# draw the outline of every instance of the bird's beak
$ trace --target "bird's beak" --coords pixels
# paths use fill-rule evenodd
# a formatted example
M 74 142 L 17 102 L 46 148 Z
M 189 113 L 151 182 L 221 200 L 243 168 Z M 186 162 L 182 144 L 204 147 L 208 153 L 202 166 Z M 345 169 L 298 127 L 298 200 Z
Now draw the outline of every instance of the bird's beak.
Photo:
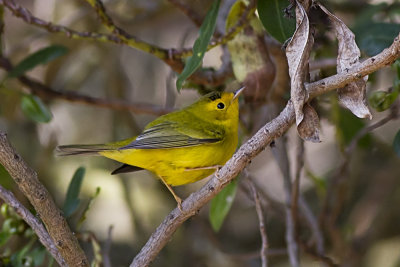
M 245 87 L 243 87 L 239 89 L 234 93 L 234 95 L 233 99 L 235 99 L 244 91 Z

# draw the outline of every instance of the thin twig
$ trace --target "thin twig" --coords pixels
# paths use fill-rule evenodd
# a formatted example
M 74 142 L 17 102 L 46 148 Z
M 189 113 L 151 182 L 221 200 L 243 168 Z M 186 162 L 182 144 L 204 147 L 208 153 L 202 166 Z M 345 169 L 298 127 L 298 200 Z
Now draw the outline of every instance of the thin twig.
M 286 141 L 283 137 L 275 140 L 275 144 L 272 148 L 272 152 L 282 174 L 283 180 L 283 185 L 285 196 L 285 213 L 286 233 L 285 237 L 286 239 L 287 247 L 289 258 L 290 263 L 292 267 L 296 267 L 300 266 L 299 257 L 299 250 L 296 237 L 295 224 L 295 220 L 293 216 L 292 207 L 292 186 L 290 170 L 290 165 L 287 152 Z
M 300 244 L 302 248 L 306 253 L 310 255 L 317 260 L 322 262 L 326 264 L 331 267 L 337 267 L 339 266 L 334 260 L 327 256 L 319 253 L 317 252 L 307 244 L 302 242 Z
M 151 236 L 147 242 L 133 260 L 130 266 L 148 266 L 170 239 L 178 227 L 189 218 L 195 215 L 197 211 L 207 203 L 217 194 L 256 156 L 270 143 L 276 138 L 280 136 L 287 131 L 294 122 L 295 117 L 293 105 L 290 100 L 281 113 L 274 119 L 265 125 L 245 143 L 244 143 L 227 163 L 218 171 L 216 176 L 212 177 L 200 190 L 190 195 L 182 204 L 182 212 L 177 207 L 168 215 Z M 395 38 L 392 45 L 379 54 L 360 63 L 355 65 L 348 72 L 335 75 L 316 82 L 305 85 L 310 93 L 310 99 L 317 96 L 338 88 L 343 87 L 345 84 L 358 79 L 388 65 L 392 64 L 396 59 L 400 57 L 400 35 Z
M 259 222 L 259 226 L 262 243 L 262 245 L 260 251 L 260 255 L 262 266 L 263 267 L 267 267 L 268 265 L 268 247 L 269 247 L 266 229 L 264 218 L 263 211 L 258 193 L 254 184 L 250 177 L 247 177 L 247 181 L 251 190 L 256 209 L 257 214 Z
M 391 121 L 399 116 L 399 103 L 397 102 L 392 105 L 389 115 L 379 121 L 363 128 L 354 136 L 348 146 L 344 149 L 343 158 L 340 164 L 337 168 L 335 172 L 331 177 L 327 192 L 319 219 L 319 225 L 325 225 L 329 231 L 332 239 L 337 239 L 341 237 L 337 233 L 335 223 L 337 218 L 341 212 L 344 199 L 340 195 L 341 189 L 344 185 L 343 184 L 346 179 L 349 168 L 351 156 L 355 149 L 359 140 L 367 134 Z
M 123 44 L 151 54 L 162 60 L 165 60 L 169 58 L 169 50 L 161 48 L 157 46 L 149 44 L 133 36 L 127 36 L 112 34 L 107 34 L 92 32 L 80 32 L 61 25 L 54 24 L 43 20 L 36 17 L 31 14 L 29 10 L 17 4 L 12 0 L 0 0 L 0 4 L 4 5 L 7 8 L 17 17 L 19 17 L 29 24 L 31 24 L 44 29 L 49 32 L 63 33 L 69 38 L 75 39 L 92 40 L 104 42 L 110 42 L 118 44 Z
M 319 254 L 321 255 L 325 254 L 323 233 L 322 233 L 316 217 L 313 213 L 311 209 L 302 195 L 300 195 L 299 198 L 299 205 L 301 212 L 305 219 L 312 233 L 313 238 L 315 241 L 316 245 L 316 249 Z
M 107 23 L 112 23 L 108 28 L 114 29 L 115 33 L 108 34 L 93 32 L 80 32 L 61 25 L 51 23 L 38 18 L 32 15 L 30 11 L 20 5 L 16 4 L 14 0 L 0 0 L 0 5 L 3 5 L 14 14 L 13 15 L 22 19 L 27 23 L 38 27 L 50 32 L 57 33 L 61 33 L 72 39 L 90 40 L 94 41 L 107 42 L 128 46 L 150 54 L 158 58 L 171 67 L 175 72 L 180 73 L 184 67 L 184 63 L 181 59 L 192 55 L 192 49 L 185 49 L 177 50 L 173 48 L 166 49 L 145 42 L 136 37 L 131 35 L 114 25 L 111 20 L 106 13 L 102 13 L 101 18 L 107 21 Z M 189 79 L 194 82 L 199 84 L 211 86 L 217 86 L 223 84 L 227 79 L 233 75 L 231 68 L 227 68 L 219 71 L 207 70 L 206 71 L 200 70 L 196 71 Z M 232 39 L 237 32 L 242 27 L 240 25 L 234 27 L 235 31 L 219 38 L 214 44 L 210 44 L 208 50 L 216 46 L 224 43 Z M 100 2 L 95 0 L 87 0 L 91 2 Z M 98 10 L 102 10 L 99 6 Z
M 234 26 L 233 26 L 229 29 L 228 30 L 226 34 L 214 40 L 212 40 L 208 47 L 208 50 L 213 48 L 219 45 L 224 44 L 231 40 L 240 32 L 247 26 L 251 16 L 253 16 L 256 9 L 256 0 L 250 0 L 249 3 Z
M 348 146 L 346 147 L 345 152 L 347 154 L 351 154 L 354 150 L 359 140 L 367 134 L 384 125 L 399 116 L 398 112 L 399 108 L 397 105 L 399 105 L 398 103 L 394 103 L 391 108 L 389 113 L 386 117 L 375 123 L 371 125 L 365 127 L 360 130 L 352 139 Z
M 56 90 L 44 84 L 29 77 L 24 75 L 19 77 L 18 80 L 27 87 L 28 87 L 31 93 L 36 95 L 44 99 L 60 99 L 75 103 L 79 103 L 105 108 L 109 108 L 117 110 L 126 110 L 131 111 L 138 114 L 142 113 L 151 114 L 159 116 L 167 113 L 174 110 L 170 108 L 166 108 L 159 106 L 151 104 L 141 103 L 130 103 L 125 101 L 119 100 L 111 100 L 92 97 L 84 95 L 71 91 Z M 8 59 L 4 57 L 0 57 L 0 68 L 10 71 L 13 67 L 11 63 Z
M 296 160 L 296 165 L 295 178 L 293 183 L 293 187 L 291 203 L 292 217 L 293 217 L 295 232 L 295 236 L 298 237 L 298 226 L 299 228 L 298 219 L 298 206 L 300 191 L 300 184 L 301 172 L 303 168 L 304 164 L 304 154 L 305 150 L 304 145 L 304 141 L 299 137 L 297 137 L 298 142 Z
M 203 19 L 196 11 L 191 8 L 188 4 L 183 2 L 179 0 L 168 0 L 168 2 L 169 2 L 181 10 L 197 27 L 200 27 L 202 25 Z
M 111 224 L 108 229 L 107 239 L 106 240 L 104 245 L 103 246 L 103 252 L 102 250 L 103 257 L 103 261 L 104 267 L 112 267 L 110 256 L 110 253 L 112 241 L 112 233 L 113 227 Z
M 257 183 L 257 181 L 252 178 L 250 174 L 246 173 L 245 175 L 250 177 L 252 179 L 260 198 L 262 203 L 267 207 L 272 214 L 280 220 L 283 221 L 285 220 L 285 216 L 283 211 L 284 209 L 284 205 L 280 202 L 271 197 L 268 193 L 264 191 L 262 187 Z M 245 193 L 249 198 L 250 199 L 252 199 L 248 186 L 243 186 L 241 182 L 239 185 L 239 189 Z
M 49 235 L 45 228 L 38 218 L 31 214 L 28 209 L 21 204 L 15 197 L 13 193 L 9 191 L 0 185 L 0 196 L 9 206 L 13 208 L 16 213 L 29 225 L 36 234 L 41 242 L 46 248 L 49 253 L 50 253 L 60 266 L 69 266 L 65 262 L 53 241 Z
M 234 260 L 242 260 L 242 261 L 246 260 L 259 259 L 260 257 L 260 250 L 249 252 L 241 253 L 236 251 L 232 252 L 226 250 L 221 243 L 221 240 L 217 237 L 215 233 L 211 228 L 208 221 L 200 220 L 201 225 L 205 232 L 208 238 L 212 245 L 216 247 L 219 251 L 228 257 Z M 285 248 L 279 248 L 275 249 L 270 247 L 267 252 L 267 258 L 275 257 L 286 256 L 287 252 Z M 246 188 L 246 194 L 251 201 L 254 198 L 250 194 L 248 187 L 242 185 L 242 188 Z
M 28 166 L 22 158 L 11 145 L 8 140 L 6 134 L 0 131 L 0 164 L 2 164 L 16 183 L 21 191 L 29 200 L 44 223 L 50 236 L 54 241 L 60 253 L 68 266 L 89 266 L 88 261 L 75 236 L 70 229 L 65 219 L 49 193 L 39 180 L 36 172 Z

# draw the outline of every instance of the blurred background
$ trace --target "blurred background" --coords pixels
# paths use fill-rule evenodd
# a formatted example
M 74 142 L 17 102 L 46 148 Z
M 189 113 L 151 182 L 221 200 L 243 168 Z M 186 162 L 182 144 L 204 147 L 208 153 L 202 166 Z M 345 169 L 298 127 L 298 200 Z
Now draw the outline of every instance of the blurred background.
M 62 208 L 71 178 L 79 167 L 85 167 L 85 172 L 80 195 L 81 204 L 76 212 L 68 219 L 73 230 L 78 234 L 87 255 L 93 260 L 93 248 L 91 240 L 96 240 L 108 254 L 112 266 L 127 266 L 164 218 L 177 204 L 168 191 L 151 173 L 146 171 L 110 176 L 119 163 L 99 157 L 55 157 L 54 150 L 57 145 L 103 143 L 126 138 L 139 134 L 146 124 L 160 115 L 155 112 L 133 112 L 126 109 L 114 109 L 70 101 L 64 97 L 40 97 L 42 103 L 51 113 L 51 120 L 45 124 L 32 120 L 21 107 L 21 98 L 32 91 L 16 79 L 5 79 L 7 72 L 4 67 L 0 71 L 2 82 L 0 90 L 0 129 L 5 132 L 15 148 L 31 167 L 37 171 L 40 179 L 52 194 L 57 204 Z M 304 167 L 301 173 L 301 195 L 322 233 L 324 252 L 342 266 L 400 266 L 400 158 L 393 147 L 394 138 L 400 127 L 399 120 L 394 118 L 375 130 L 363 136 L 348 155 L 346 150 L 359 130 L 388 116 L 399 102 L 398 97 L 388 109 L 370 108 L 374 119 L 370 121 L 356 118 L 350 112 L 339 107 L 336 94 L 332 92 L 319 98 L 315 103 L 321 122 L 321 143 L 305 142 L 304 147 Z M 175 87 L 176 75 L 171 68 L 155 57 L 127 46 L 111 43 L 67 38 L 64 34 L 51 33 L 21 20 L 4 8 L 2 43 L 2 55 L 15 65 L 32 53 L 50 45 L 61 45 L 69 49 L 66 54 L 44 65 L 37 66 L 25 74 L 56 91 L 69 91 L 106 100 L 121 100 L 131 103 L 146 103 L 168 110 L 183 107 L 195 101 L 203 93 L 213 89 L 233 91 L 241 86 L 232 73 L 217 87 L 189 84 L 179 94 Z M 295 178 L 298 150 L 302 146 L 293 127 L 286 135 L 286 150 L 288 167 L 284 173 L 269 147 L 253 160 L 244 173 L 238 179 L 238 187 L 232 206 L 219 231 L 214 231 L 209 220 L 209 205 L 205 206 L 197 215 L 183 224 L 156 259 L 152 266 L 260 266 L 259 250 L 261 245 L 259 223 L 247 179 L 251 179 L 256 186 L 263 206 L 270 252 L 269 258 L 270 266 L 289 266 L 285 240 L 285 191 L 283 185 L 283 174 Z M 191 47 L 198 34 L 198 26 L 178 7 L 177 2 L 189 7 L 203 19 L 212 1 L 109 0 L 104 2 L 107 11 L 117 25 L 142 40 L 161 47 L 178 49 Z M 330 0 L 323 3 L 354 31 L 363 57 L 374 55 L 389 45 L 400 30 L 400 4 L 395 1 L 338 1 Z M 263 32 L 272 61 L 267 61 L 265 72 L 255 78 L 266 78 L 267 87 L 260 93 L 274 95 L 266 99 L 249 94 L 241 101 L 241 141 L 245 141 L 283 108 L 289 96 L 289 82 L 285 68 L 278 59 L 282 57 L 281 45 Z M 36 17 L 80 31 L 107 32 L 94 11 L 85 1 L 31 0 L 16 2 L 26 8 Z M 311 70 L 313 81 L 336 73 L 335 60 L 337 45 L 321 13 L 316 11 L 312 16 L 315 22 L 315 47 L 312 56 L 319 65 Z M 398 87 L 394 82 L 400 79 L 394 66 L 383 69 L 369 76 L 368 97 L 378 90 L 390 93 Z M 27 244 L 29 238 L 21 234 L 14 235 L 0 246 L 0 258 L 9 258 Z M 219 46 L 206 53 L 203 66 L 212 69 L 219 69 L 223 64 L 222 56 L 229 57 L 226 47 Z M 302 214 L 299 218 L 299 238 L 303 240 L 302 246 L 315 246 L 317 241 L 308 226 L 306 217 Z M 5 170 L 0 165 L 0 184 L 14 192 L 24 204 L 29 205 Z M 234 0 L 222 1 L 216 31 L 225 32 L 225 19 Z M 207 179 L 196 183 L 175 188 L 179 196 L 185 197 L 199 189 Z M 301 266 L 322 266 L 317 258 L 301 249 Z M 36 241 L 24 257 L 35 257 L 34 250 L 41 246 Z M 84 223 L 79 220 L 90 202 Z M 42 264 L 48 266 L 48 257 Z M 0 224 L 7 219 L 3 215 Z

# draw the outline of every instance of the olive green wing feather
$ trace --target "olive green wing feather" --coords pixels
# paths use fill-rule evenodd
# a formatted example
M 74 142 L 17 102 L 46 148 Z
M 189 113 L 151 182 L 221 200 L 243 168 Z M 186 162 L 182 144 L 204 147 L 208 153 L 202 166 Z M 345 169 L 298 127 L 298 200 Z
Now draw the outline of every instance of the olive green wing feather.
M 153 125 L 148 128 L 133 141 L 129 144 L 120 148 L 121 149 L 160 149 L 177 148 L 195 146 L 208 143 L 215 143 L 221 141 L 224 133 L 222 128 L 211 124 L 205 123 L 199 124 L 202 126 L 197 126 L 193 123 L 189 123 L 170 121 L 163 121 L 163 122 Z

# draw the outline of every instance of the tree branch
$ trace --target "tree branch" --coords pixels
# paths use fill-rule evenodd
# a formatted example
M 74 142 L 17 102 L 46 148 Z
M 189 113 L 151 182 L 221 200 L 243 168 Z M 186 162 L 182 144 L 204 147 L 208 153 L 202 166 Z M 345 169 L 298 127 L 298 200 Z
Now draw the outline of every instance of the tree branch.
M 57 207 L 48 191 L 41 183 L 38 178 L 37 173 L 26 164 L 26 163 L 10 144 L 5 133 L 0 130 L 0 162 L 5 168 L 16 183 L 21 191 L 29 200 L 44 223 L 50 236 L 54 241 L 60 253 L 68 266 L 89 266 L 88 260 L 80 247 L 76 238 L 70 229 L 61 211 Z
M 182 212 L 177 208 L 172 211 L 164 220 L 151 236 L 140 252 L 136 256 L 130 266 L 148 266 L 151 262 L 165 245 L 179 226 L 185 221 L 196 214 L 196 211 L 202 207 L 217 194 L 256 156 L 272 141 L 287 131 L 294 122 L 295 117 L 293 105 L 290 100 L 281 113 L 274 119 L 261 128 L 258 132 L 245 143 L 238 150 L 228 162 L 198 191 L 191 194 L 182 204 Z M 350 82 L 358 79 L 394 62 L 400 55 L 400 36 L 397 36 L 391 46 L 383 51 L 379 54 L 356 65 L 347 72 L 335 75 L 313 83 L 306 84 L 306 88 L 310 93 L 310 99 L 319 95 L 326 93 L 331 90 L 339 88 Z
M 268 247 L 269 249 L 267 234 L 264 219 L 263 210 L 262 208 L 260 199 L 255 186 L 253 182 L 249 176 L 248 175 L 247 179 L 253 198 L 259 222 L 259 226 L 262 243 L 262 244 L 260 252 L 261 264 L 262 267 L 267 267 L 268 265 Z
M 15 3 L 14 0 L 0 0 L 0 5 L 3 5 L 12 12 L 13 15 L 22 19 L 27 23 L 38 27 L 53 33 L 61 33 L 72 39 L 89 40 L 103 42 L 109 42 L 121 45 L 125 45 L 150 54 L 158 58 L 172 68 L 175 72 L 180 73 L 183 69 L 185 65 L 181 58 L 187 57 L 192 55 L 192 49 L 185 49 L 177 50 L 173 48 L 166 49 L 145 42 L 136 37 L 131 35 L 114 25 L 111 19 L 106 13 L 102 13 L 101 18 L 108 23 L 108 28 L 113 30 L 113 34 L 106 34 L 94 32 L 80 32 L 61 25 L 54 24 L 43 20 L 32 15 L 29 10 Z M 232 77 L 233 73 L 231 67 L 217 71 L 205 71 L 199 70 L 194 73 L 189 79 L 194 82 L 199 84 L 211 86 L 217 86 L 223 84 L 227 78 Z M 219 38 L 216 43 L 210 44 L 209 49 L 210 49 L 233 38 L 236 33 L 236 31 Z M 235 30 L 239 30 L 241 26 L 234 26 Z M 86 0 L 92 2 L 100 2 L 97 0 Z M 102 10 L 97 4 L 99 12 Z
M 0 198 L 4 200 L 9 206 L 13 208 L 18 215 L 29 225 L 36 234 L 41 242 L 46 248 L 49 253 L 50 253 L 60 266 L 67 266 L 67 265 L 61 255 L 45 228 L 42 224 L 38 219 L 38 218 L 31 214 L 28 209 L 23 206 L 15 197 L 13 193 L 9 191 L 0 185 Z
M 301 172 L 303 168 L 304 164 L 304 155 L 305 151 L 304 144 L 304 140 L 297 136 L 298 144 L 296 158 L 296 165 L 295 178 L 293 183 L 293 187 L 291 199 L 291 210 L 294 223 L 294 227 L 296 235 L 297 237 L 298 225 L 298 212 L 299 198 L 301 194 L 300 191 L 300 184 Z
M 296 233 L 295 228 L 296 224 L 294 215 L 292 211 L 292 199 L 293 189 L 291 176 L 290 171 L 290 164 L 288 156 L 286 142 L 285 137 L 275 140 L 274 146 L 271 146 L 273 155 L 277 163 L 282 174 L 283 188 L 285 196 L 284 200 L 285 222 L 286 229 L 285 236 L 290 264 L 293 267 L 300 267 L 299 256 L 299 249 L 296 238 Z
M 28 87 L 31 93 L 36 95 L 44 99 L 62 99 L 70 102 L 79 103 L 105 108 L 109 108 L 117 110 L 126 110 L 131 111 L 138 114 L 142 113 L 151 114 L 159 116 L 173 111 L 173 109 L 150 104 L 142 103 L 130 103 L 126 101 L 118 100 L 111 100 L 92 97 L 84 95 L 71 91 L 56 90 L 44 84 L 29 77 L 24 75 L 19 77 L 18 76 L 18 80 L 27 87 Z M 0 56 L 0 68 L 10 71 L 13 67 L 9 59 Z

